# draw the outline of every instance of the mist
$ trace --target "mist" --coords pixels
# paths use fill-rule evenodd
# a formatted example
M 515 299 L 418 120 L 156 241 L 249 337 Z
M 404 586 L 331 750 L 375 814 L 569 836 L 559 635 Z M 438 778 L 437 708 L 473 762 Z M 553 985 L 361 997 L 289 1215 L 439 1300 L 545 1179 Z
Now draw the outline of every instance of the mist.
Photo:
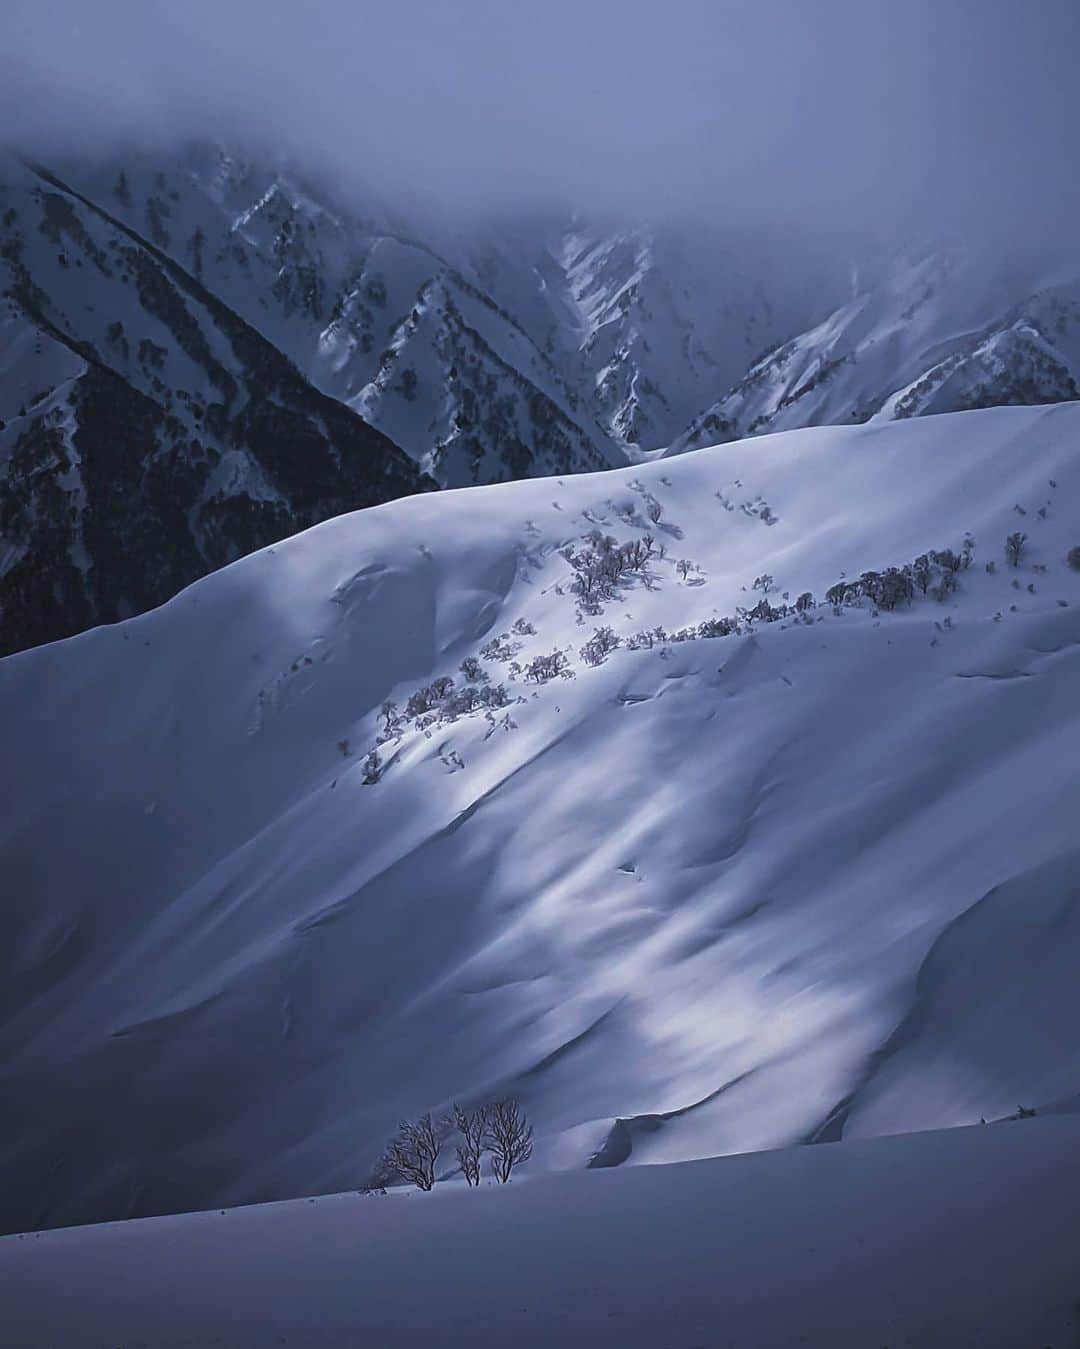
M 911 0 L 903 6 L 878 0 L 637 0 L 550 0 L 542 5 L 475 0 L 380 3 L 189 0 L 183 5 L 143 0 L 6 0 L 0 49 L 0 139 L 32 155 L 109 154 L 122 144 L 158 147 L 206 135 L 283 156 L 347 189 L 406 195 L 439 209 L 496 213 L 571 207 L 659 222 L 677 218 L 719 228 L 775 228 L 803 238 L 839 236 L 847 247 L 861 239 L 949 233 L 1052 250 L 1073 236 L 1080 221 L 1077 152 L 1080 112 L 1070 95 L 1080 54 L 1080 7 L 1072 0 Z

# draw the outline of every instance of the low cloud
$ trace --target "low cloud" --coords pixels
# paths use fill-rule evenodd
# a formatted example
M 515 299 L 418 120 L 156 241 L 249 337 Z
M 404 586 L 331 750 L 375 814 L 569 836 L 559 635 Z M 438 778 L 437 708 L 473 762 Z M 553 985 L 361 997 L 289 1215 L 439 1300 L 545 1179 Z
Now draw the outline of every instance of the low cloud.
M 1072 0 L 911 0 L 905 5 L 872 0 L 548 0 L 542 4 L 495 0 L 351 0 L 187 0 L 183 5 L 152 0 L 6 0 L 0 58 L 0 137 L 33 154 L 103 153 L 132 140 L 157 145 L 208 135 L 282 153 L 343 183 L 485 212 L 571 206 L 661 220 L 677 215 L 735 230 L 767 224 L 792 232 L 851 239 L 948 231 L 1051 249 L 1070 243 L 1080 221 L 1077 153 L 1080 114 L 1070 93 L 1080 62 L 1080 7 Z

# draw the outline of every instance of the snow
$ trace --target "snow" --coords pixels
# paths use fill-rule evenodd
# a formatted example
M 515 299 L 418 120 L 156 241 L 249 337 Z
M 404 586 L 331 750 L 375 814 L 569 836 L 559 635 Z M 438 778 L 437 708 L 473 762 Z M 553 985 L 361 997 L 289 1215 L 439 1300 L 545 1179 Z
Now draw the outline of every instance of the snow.
M 597 1346 L 757 1349 L 893 1347 L 1011 1349 L 1024 1345 L 1063 1349 L 1075 1342 L 1077 1321 L 1075 1252 L 1080 1242 L 1080 1181 L 1075 1163 L 1080 1124 L 1074 1116 L 658 1167 L 543 1177 L 469 1192 L 456 1185 L 383 1197 L 356 1195 L 0 1238 L 1 1344 L 24 1349 L 88 1349 L 117 1344 L 163 1349 L 218 1343 L 241 1349 L 283 1344 L 330 1349 L 371 1343 L 390 1349 L 423 1345 Z
M 181 150 L 56 166 L 65 179 L 169 254 L 295 362 L 317 388 L 364 411 L 418 463 L 433 463 L 444 486 L 618 466 L 671 443 L 699 411 L 740 378 L 756 352 L 827 314 L 847 292 L 840 268 L 713 223 L 649 231 L 559 215 L 433 217 L 413 205 L 404 212 L 369 191 L 343 199 L 330 187 L 308 182 L 298 168 L 230 153 L 219 146 L 197 145 Z M 100 276 L 63 269 L 58 279 L 81 321 L 85 303 L 123 325 L 135 350 L 144 316 Z M 31 259 L 34 278 L 48 292 L 57 280 L 57 250 L 39 246 Z M 19 186 L 23 171 L 14 163 L 7 175 L 19 217 L 33 221 L 38 211 Z M 183 372 L 168 370 L 166 382 L 174 388 Z M 424 310 L 421 323 L 410 322 L 414 305 Z M 88 331 L 99 353 L 109 351 Z
M 512 1090 L 524 1101 L 538 1133 L 532 1172 L 685 1160 L 802 1142 L 971 1123 L 1075 1095 L 1080 1074 L 1075 1035 L 1076 760 L 1080 747 L 1080 578 L 1063 560 L 1080 538 L 1080 407 L 1065 404 L 779 434 L 612 472 L 441 493 L 342 517 L 225 568 L 146 616 L 0 661 L 3 735 L 0 867 L 18 901 L 0 916 L 4 968 L 0 1090 L 21 1105 L 2 1142 L 8 1228 L 224 1205 L 356 1187 L 399 1117 Z M 615 651 L 594 669 L 579 654 L 595 627 L 676 629 L 756 603 L 753 580 L 767 571 L 790 597 L 961 542 L 973 533 L 976 557 L 955 596 L 886 612 L 816 605 L 805 622 L 758 624 L 752 634 Z M 364 785 L 363 760 L 379 729 L 378 707 L 446 674 L 520 618 L 534 627 L 514 659 L 564 650 L 574 677 L 536 685 L 485 662 L 515 701 L 497 713 L 402 729 L 376 785 Z M 562 548 L 598 526 L 623 542 L 652 532 L 668 553 L 597 615 L 579 617 Z M 1020 570 L 1006 567 L 1001 544 L 1018 527 L 1030 536 Z
M 1046 403 L 1076 398 L 1080 368 L 1080 308 L 1076 278 L 1060 271 L 1047 272 L 958 247 L 940 246 L 933 250 L 906 251 L 850 301 L 760 359 L 671 443 L 671 454 L 719 439 L 808 426 L 911 417 L 993 405 Z

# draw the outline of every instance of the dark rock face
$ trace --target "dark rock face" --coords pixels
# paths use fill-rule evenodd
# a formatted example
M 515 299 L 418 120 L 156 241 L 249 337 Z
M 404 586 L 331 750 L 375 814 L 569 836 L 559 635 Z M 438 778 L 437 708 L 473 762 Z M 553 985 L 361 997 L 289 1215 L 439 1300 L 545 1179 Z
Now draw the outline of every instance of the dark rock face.
M 0 393 L 0 656 L 158 605 L 196 578 L 242 555 L 334 515 L 434 487 L 408 456 L 346 406 L 316 390 L 280 351 L 152 243 L 43 170 L 18 167 L 0 187 L 0 356 L 6 373 Z

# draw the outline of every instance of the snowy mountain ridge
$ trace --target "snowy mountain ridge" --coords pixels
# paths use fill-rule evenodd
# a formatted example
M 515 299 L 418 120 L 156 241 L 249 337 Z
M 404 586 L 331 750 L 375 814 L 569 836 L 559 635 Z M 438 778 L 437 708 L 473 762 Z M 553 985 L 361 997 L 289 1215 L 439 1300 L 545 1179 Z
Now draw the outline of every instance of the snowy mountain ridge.
M 1080 392 L 1080 281 L 1058 279 L 1046 286 L 1034 270 L 992 268 L 982 259 L 938 252 L 900 258 L 885 276 L 818 324 L 760 358 L 737 384 L 697 418 L 669 449 L 671 453 L 709 443 L 804 426 L 887 420 L 1001 405 L 1029 405 L 1077 400 Z
M 356 1186 L 398 1118 L 511 1090 L 537 1125 L 534 1170 L 626 1165 L 974 1122 L 1076 1093 L 1076 848 L 1071 766 L 1079 746 L 1080 575 L 1064 559 L 1077 543 L 1079 408 L 993 410 L 771 436 L 608 472 L 417 496 L 328 522 L 205 578 L 158 611 L 0 662 L 9 744 L 0 772 L 13 811 L 0 832 L 3 870 L 25 902 L 6 911 L 0 1056 L 6 1098 L 23 1103 L 4 1144 L 8 1228 L 225 1204 Z M 1003 542 L 1026 533 L 1014 568 Z

